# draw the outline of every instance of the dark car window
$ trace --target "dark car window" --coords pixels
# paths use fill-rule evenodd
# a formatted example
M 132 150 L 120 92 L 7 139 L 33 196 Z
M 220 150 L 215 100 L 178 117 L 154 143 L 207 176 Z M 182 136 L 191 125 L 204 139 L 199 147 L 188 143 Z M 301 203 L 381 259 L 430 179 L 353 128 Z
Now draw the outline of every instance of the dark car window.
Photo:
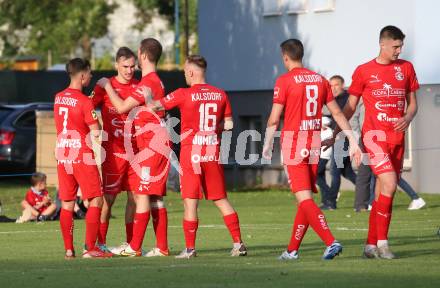
M 0 107 L 0 124 L 13 110 L 14 109 Z
M 35 128 L 36 124 L 36 122 L 35 111 L 27 111 L 19 116 L 19 117 L 15 122 L 15 126 L 21 128 Z

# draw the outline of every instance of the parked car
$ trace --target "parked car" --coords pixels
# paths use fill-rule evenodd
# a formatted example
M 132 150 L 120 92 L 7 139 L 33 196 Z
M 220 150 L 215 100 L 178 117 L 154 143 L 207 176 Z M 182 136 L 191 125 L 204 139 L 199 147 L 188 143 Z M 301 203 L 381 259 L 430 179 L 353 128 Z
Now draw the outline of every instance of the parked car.
M 6 171 L 11 175 L 19 171 L 31 172 L 35 172 L 36 152 L 36 110 L 48 111 L 53 110 L 53 103 L 32 103 L 21 105 L 0 105 L 0 166 L 1 170 Z

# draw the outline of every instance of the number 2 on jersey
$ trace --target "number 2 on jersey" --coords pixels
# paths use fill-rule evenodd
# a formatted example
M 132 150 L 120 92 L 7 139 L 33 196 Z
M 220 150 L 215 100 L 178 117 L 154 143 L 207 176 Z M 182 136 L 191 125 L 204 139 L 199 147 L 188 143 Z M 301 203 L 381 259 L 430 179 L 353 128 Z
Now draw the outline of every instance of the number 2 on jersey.
M 318 86 L 316 85 L 307 85 L 306 88 L 306 95 L 307 99 L 306 108 L 306 116 L 311 117 L 315 116 L 317 113 L 317 109 L 318 105 L 317 101 L 318 97 Z
M 63 127 L 62 134 L 67 134 L 67 126 L 68 112 L 69 112 L 68 108 L 64 107 L 59 107 L 59 115 L 63 115 L 64 113 Z
M 217 104 L 215 103 L 202 103 L 199 108 L 200 117 L 199 128 L 200 131 L 214 131 L 216 126 L 216 115 L 210 114 L 211 112 L 216 114 L 217 110 Z M 211 125 L 209 125 L 210 123 L 209 122 L 211 121 Z

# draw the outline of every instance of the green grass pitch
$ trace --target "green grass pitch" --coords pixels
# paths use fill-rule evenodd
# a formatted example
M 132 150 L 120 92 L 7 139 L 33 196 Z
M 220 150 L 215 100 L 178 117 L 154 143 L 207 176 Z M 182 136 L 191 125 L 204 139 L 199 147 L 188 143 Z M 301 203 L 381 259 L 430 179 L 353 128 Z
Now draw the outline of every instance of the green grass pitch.
M 197 241 L 198 258 L 180 261 L 172 257 L 148 259 L 143 258 L 84 259 L 78 258 L 68 262 L 63 259 L 63 247 L 58 222 L 16 224 L 12 223 L 0 223 L 0 287 L 180 287 L 356 287 L 440 287 L 440 239 L 437 234 L 440 224 L 440 196 L 422 195 L 428 204 L 426 208 L 416 211 L 408 211 L 409 198 L 402 193 L 398 193 L 394 207 L 393 219 L 390 231 L 390 245 L 399 258 L 391 261 L 381 260 L 365 260 L 360 257 L 367 229 L 368 213 L 355 213 L 352 208 L 353 192 L 343 192 L 337 210 L 325 213 L 334 235 L 344 246 L 343 254 L 332 261 L 322 261 L 321 256 L 325 247 L 313 231 L 309 229 L 300 251 L 300 260 L 292 262 L 280 262 L 277 258 L 285 248 L 289 240 L 294 214 L 296 210 L 293 197 L 288 191 L 258 191 L 254 192 L 230 193 L 229 197 L 239 214 L 243 237 L 250 253 L 247 257 L 233 258 L 229 256 L 231 241 L 220 214 L 211 202 L 202 201 L 200 208 L 200 225 Z M 183 210 L 179 194 L 170 192 L 166 199 L 169 213 L 169 239 L 171 251 L 175 256 L 184 246 L 181 224 Z M 19 203 L 28 187 L 23 183 L 1 183 L 0 188 L 0 198 L 3 203 L 4 214 L 10 217 L 16 217 L 20 214 Z M 118 245 L 124 239 L 123 208 L 126 197 L 122 194 L 117 201 L 109 229 L 108 246 Z M 75 221 L 75 247 L 80 253 L 84 236 L 84 221 Z M 144 243 L 144 249 L 152 248 L 154 241 L 154 234 L 150 222 Z

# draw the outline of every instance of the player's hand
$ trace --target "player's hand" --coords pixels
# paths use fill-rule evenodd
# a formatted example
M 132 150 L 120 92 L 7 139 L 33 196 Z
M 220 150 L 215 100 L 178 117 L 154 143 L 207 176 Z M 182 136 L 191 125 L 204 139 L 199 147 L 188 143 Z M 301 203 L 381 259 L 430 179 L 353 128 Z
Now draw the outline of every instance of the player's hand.
M 362 158 L 362 151 L 359 146 L 355 141 L 354 143 L 350 143 L 350 147 L 349 154 L 352 161 L 354 161 L 356 167 L 357 167 L 361 164 Z
M 407 115 L 405 115 L 397 120 L 394 124 L 394 130 L 397 131 L 403 132 L 404 131 L 409 127 L 411 120 Z
M 262 153 L 263 158 L 267 160 L 271 160 L 272 156 L 272 153 L 273 147 L 272 147 L 268 145 L 264 145 Z
M 102 78 L 97 81 L 97 85 L 100 86 L 100 87 L 105 89 L 106 85 L 109 83 L 109 79 L 104 77 Z
M 321 146 L 324 147 L 323 150 L 324 152 L 333 146 L 335 142 L 335 138 L 333 137 L 326 139 L 321 142 Z

